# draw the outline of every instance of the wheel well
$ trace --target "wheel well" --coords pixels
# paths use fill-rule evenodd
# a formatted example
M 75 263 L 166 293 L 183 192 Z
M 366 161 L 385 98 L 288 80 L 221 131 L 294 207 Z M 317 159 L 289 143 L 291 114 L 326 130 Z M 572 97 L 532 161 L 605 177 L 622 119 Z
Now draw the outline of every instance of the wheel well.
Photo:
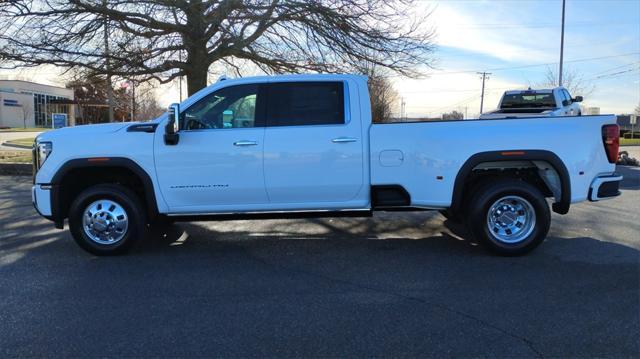
M 511 149 L 507 150 L 482 152 L 471 155 L 460 168 L 455 180 L 450 209 L 454 212 L 460 211 L 466 195 L 472 192 L 474 184 L 477 185 L 478 181 L 488 179 L 497 176 L 506 176 L 522 180 L 531 181 L 532 184 L 541 189 L 545 196 L 549 196 L 550 191 L 556 201 L 552 205 L 553 211 L 560 214 L 568 213 L 571 201 L 571 185 L 569 173 L 563 161 L 553 152 L 542 150 Z
M 155 194 L 146 192 L 145 183 L 141 177 L 129 168 L 121 166 L 101 166 L 99 167 L 85 167 L 73 168 L 67 171 L 57 184 L 57 198 L 54 202 L 57 208 L 56 218 L 61 219 L 68 218 L 68 212 L 72 202 L 81 192 L 90 187 L 99 184 L 118 184 L 126 187 L 133 191 L 138 197 L 141 203 L 151 215 L 154 209 L 147 200 L 148 196 Z
M 465 178 L 462 197 L 465 203 L 477 188 L 488 181 L 493 181 L 499 178 L 505 178 L 521 180 L 530 184 L 539 189 L 545 197 L 554 197 L 558 199 L 560 196 L 559 189 L 553 189 L 557 186 L 550 182 L 549 175 L 543 173 L 549 171 L 552 178 L 555 171 L 552 166 L 545 162 L 529 161 L 496 161 L 494 162 L 483 162 L 474 167 L 469 175 Z M 555 178 L 558 178 L 556 173 Z

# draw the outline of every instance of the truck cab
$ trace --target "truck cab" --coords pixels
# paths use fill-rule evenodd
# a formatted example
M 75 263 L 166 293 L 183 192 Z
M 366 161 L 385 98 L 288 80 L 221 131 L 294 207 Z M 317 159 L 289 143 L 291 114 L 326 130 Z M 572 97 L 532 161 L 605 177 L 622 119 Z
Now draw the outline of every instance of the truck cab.
M 367 208 L 369 183 L 367 157 L 363 150 L 369 145 L 366 130 L 370 125 L 358 98 L 361 82 L 354 78 L 322 77 L 320 81 L 302 81 L 299 76 L 289 77 L 281 76 L 223 82 L 221 89 L 197 94 L 183 104 L 174 105 L 178 114 L 179 140 L 175 145 L 167 145 L 163 136 L 156 136 L 154 145 L 155 169 L 164 200 L 171 213 L 225 212 L 277 210 L 333 210 Z

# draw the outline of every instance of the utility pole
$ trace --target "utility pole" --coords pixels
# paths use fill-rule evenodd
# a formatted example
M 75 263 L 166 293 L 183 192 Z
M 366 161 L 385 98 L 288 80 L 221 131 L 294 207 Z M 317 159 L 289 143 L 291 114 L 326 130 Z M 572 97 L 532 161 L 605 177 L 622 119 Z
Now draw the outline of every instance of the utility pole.
M 565 1 L 567 0 L 562 0 L 562 11 L 561 32 L 560 57 L 559 68 L 559 75 L 558 86 L 562 86 L 563 82 L 563 59 L 564 39 L 565 17 Z
M 484 113 L 483 112 L 483 105 L 485 89 L 485 81 L 489 79 L 489 76 L 487 75 L 491 75 L 491 73 L 485 72 L 478 72 L 477 74 L 483 75 L 481 76 L 482 82 L 481 102 L 480 107 L 480 114 Z
M 405 120 L 406 112 L 405 114 L 406 102 L 405 103 L 404 98 L 401 98 L 401 122 L 405 122 Z
M 108 31 L 108 24 L 109 20 L 106 15 L 104 18 L 104 49 L 107 77 L 106 75 L 107 85 L 107 93 L 108 111 L 109 123 L 114 122 L 113 97 L 113 89 L 112 84 L 110 62 L 109 58 L 110 54 L 109 50 Z M 103 0 L 102 4 L 106 9 L 107 5 L 106 0 Z

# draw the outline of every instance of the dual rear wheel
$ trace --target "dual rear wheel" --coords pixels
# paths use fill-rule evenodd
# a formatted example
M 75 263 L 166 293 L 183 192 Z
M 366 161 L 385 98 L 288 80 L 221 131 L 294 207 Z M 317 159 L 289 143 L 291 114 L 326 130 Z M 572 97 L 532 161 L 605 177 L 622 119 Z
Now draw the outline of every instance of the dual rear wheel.
M 549 230 L 551 215 L 545 197 L 538 188 L 526 182 L 513 179 L 501 179 L 489 182 L 476 188 L 466 204 L 466 209 L 463 216 L 470 234 L 480 243 L 490 250 L 500 255 L 511 256 L 523 255 L 531 251 L 544 241 Z

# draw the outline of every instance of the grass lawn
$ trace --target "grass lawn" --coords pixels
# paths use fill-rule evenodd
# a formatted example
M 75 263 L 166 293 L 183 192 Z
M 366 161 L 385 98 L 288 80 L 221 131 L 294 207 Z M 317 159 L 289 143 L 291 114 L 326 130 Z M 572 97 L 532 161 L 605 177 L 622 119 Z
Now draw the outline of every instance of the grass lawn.
M 52 130 L 49 128 L 33 128 L 27 127 L 29 128 L 16 128 L 0 129 L 0 132 L 40 132 Z
M 31 163 L 32 161 L 31 152 L 23 151 L 0 151 L 0 163 Z
M 640 145 L 640 139 L 630 139 L 620 138 L 620 145 L 623 146 L 635 146 Z
M 34 137 L 30 137 L 28 138 L 24 138 L 16 139 L 4 142 L 7 144 L 11 144 L 16 145 L 25 146 L 29 147 L 33 145 L 34 139 Z

